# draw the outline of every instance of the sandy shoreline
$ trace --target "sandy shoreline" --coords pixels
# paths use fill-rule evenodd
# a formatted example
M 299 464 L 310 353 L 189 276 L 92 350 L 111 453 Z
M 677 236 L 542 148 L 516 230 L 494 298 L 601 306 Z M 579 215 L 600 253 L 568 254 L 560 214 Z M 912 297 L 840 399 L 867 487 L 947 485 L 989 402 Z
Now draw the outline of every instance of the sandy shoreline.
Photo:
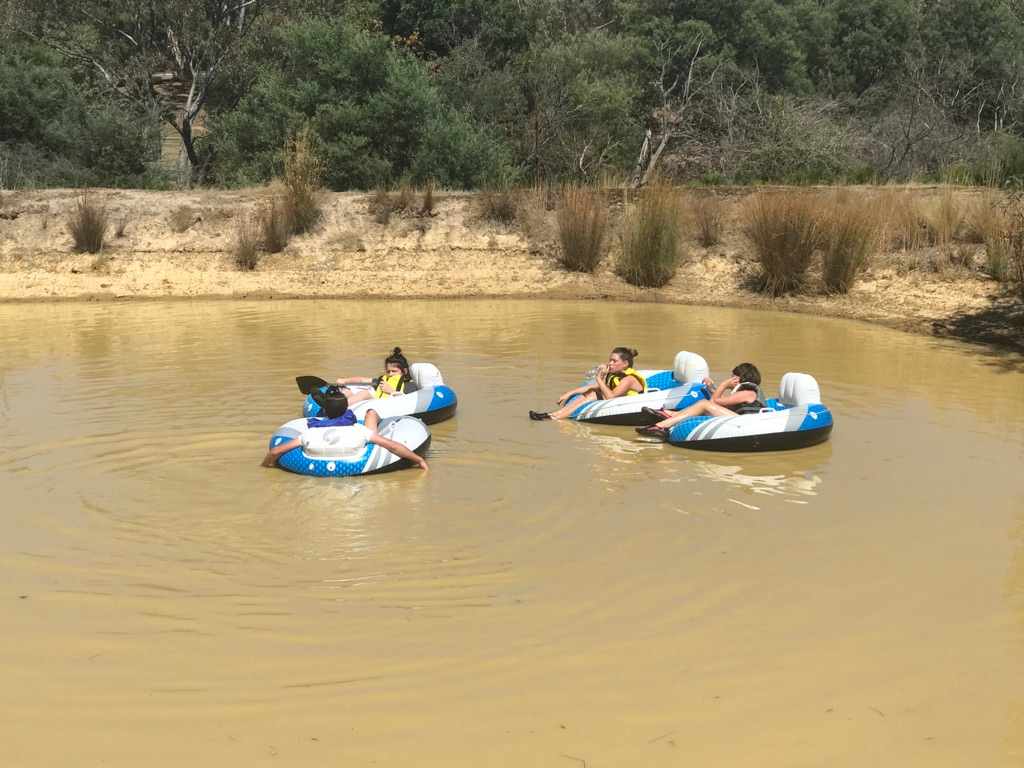
M 239 222 L 256 211 L 269 194 L 265 188 L 235 191 L 157 192 L 113 190 L 94 193 L 106 203 L 113 225 L 124 223 L 123 237 L 111 236 L 101 256 L 74 253 L 65 223 L 77 196 L 73 190 L 6 192 L 0 198 L 0 302 L 186 299 L 361 298 L 381 297 L 410 299 L 495 298 L 598 299 L 770 309 L 868 321 L 910 331 L 1024 351 L 1024 302 L 976 269 L 940 274 L 906 268 L 906 254 L 883 253 L 849 295 L 838 297 L 810 294 L 771 300 L 745 287 L 758 269 L 736 219 L 749 190 L 730 191 L 722 243 L 707 249 L 689 241 L 685 258 L 675 278 L 663 289 L 638 289 L 619 279 L 611 269 L 619 246 L 614 228 L 619 214 L 613 209 L 609 254 L 593 276 L 567 272 L 557 262 L 558 247 L 553 213 L 538 205 L 528 206 L 514 226 L 504 226 L 481 220 L 475 195 L 458 193 L 439 194 L 433 216 L 394 214 L 386 225 L 377 222 L 371 212 L 369 196 L 360 192 L 325 194 L 325 217 L 313 233 L 293 239 L 281 254 L 265 254 L 255 272 L 241 272 L 234 265 L 231 253 Z M 959 190 L 966 207 L 978 192 Z M 933 197 L 936 190 L 922 187 L 917 194 Z

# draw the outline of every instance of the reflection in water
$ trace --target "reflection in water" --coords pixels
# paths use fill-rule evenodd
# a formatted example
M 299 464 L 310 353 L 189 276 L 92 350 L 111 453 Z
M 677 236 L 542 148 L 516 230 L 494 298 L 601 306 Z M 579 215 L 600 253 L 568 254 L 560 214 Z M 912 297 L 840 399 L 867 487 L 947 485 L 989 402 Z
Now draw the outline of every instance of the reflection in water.
M 744 473 L 741 466 L 716 464 L 709 462 L 694 462 L 693 466 L 701 477 L 750 489 L 755 493 L 769 495 L 792 496 L 817 496 L 817 489 L 822 480 L 821 476 L 810 473 L 784 475 L 784 474 L 765 475 Z
M 1 564 L 9 587 L 0 642 L 0 705 L 19 716 L 0 728 L 12 764 L 62 765 L 73 749 L 77 762 L 113 765 L 353 764 L 560 764 L 571 755 L 594 765 L 878 763 L 1014 765 L 1024 746 L 1018 683 L 1024 671 L 1020 465 L 1024 459 L 1024 375 L 973 350 L 856 323 L 706 308 L 551 302 L 319 302 L 0 306 Z M 543 406 L 621 343 L 639 348 L 642 367 L 668 366 L 679 348 L 702 352 L 719 376 L 740 359 L 758 363 L 770 395 L 788 369 L 813 373 L 837 419 L 831 442 L 792 454 L 708 454 L 645 441 L 626 428 L 529 422 L 526 409 Z M 456 419 L 434 426 L 430 471 L 326 482 L 257 468 L 269 432 L 301 408 L 293 376 L 372 372 L 394 344 L 440 366 L 462 401 Z

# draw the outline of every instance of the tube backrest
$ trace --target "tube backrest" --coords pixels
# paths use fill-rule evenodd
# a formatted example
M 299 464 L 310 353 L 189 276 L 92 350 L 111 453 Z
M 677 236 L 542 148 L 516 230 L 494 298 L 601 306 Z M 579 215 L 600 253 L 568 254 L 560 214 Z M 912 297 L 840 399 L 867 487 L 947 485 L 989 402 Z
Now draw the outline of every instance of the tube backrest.
M 698 383 L 710 375 L 709 367 L 705 359 L 698 354 L 681 350 L 675 357 L 673 371 L 674 378 L 681 383 Z
M 434 365 L 430 363 L 418 362 L 411 365 L 409 371 L 413 380 L 420 389 L 442 385 L 444 384 L 443 378 L 438 368 Z
M 780 384 L 780 401 L 787 406 L 797 406 L 821 403 L 820 387 L 814 377 L 808 374 L 796 372 L 787 372 L 782 377 Z

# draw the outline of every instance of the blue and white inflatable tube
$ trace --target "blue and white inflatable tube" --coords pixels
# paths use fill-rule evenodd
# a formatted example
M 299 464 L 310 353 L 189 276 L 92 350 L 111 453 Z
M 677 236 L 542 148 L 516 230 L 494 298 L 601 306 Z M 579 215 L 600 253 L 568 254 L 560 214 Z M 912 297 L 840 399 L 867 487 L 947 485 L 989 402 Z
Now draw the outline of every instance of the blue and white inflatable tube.
M 307 436 L 312 439 L 279 457 L 278 466 L 294 473 L 322 477 L 342 477 L 380 473 L 408 467 L 412 464 L 380 446 L 362 439 L 360 432 L 351 427 L 308 428 L 306 417 L 287 422 L 276 430 L 270 439 L 269 445 L 271 449 L 286 441 Z M 402 444 L 419 455 L 423 455 L 429 446 L 432 437 L 422 420 L 411 417 L 394 417 L 381 420 L 378 429 L 380 435 Z
M 644 426 L 654 423 L 655 419 L 644 413 L 643 408 L 679 410 L 706 396 L 702 383 L 703 379 L 709 375 L 707 360 L 695 353 L 681 351 L 676 355 L 673 370 L 638 370 L 646 378 L 648 390 L 642 394 L 585 402 L 569 416 L 573 420 L 598 424 L 633 426 Z
M 684 420 L 670 428 L 668 440 L 671 444 L 691 449 L 730 452 L 751 452 L 798 449 L 818 444 L 828 439 L 833 428 L 833 417 L 828 408 L 821 403 L 820 390 L 815 379 L 807 374 L 790 372 L 783 376 L 780 385 L 780 398 L 766 400 L 766 407 L 758 413 L 726 416 L 699 416 Z
M 400 416 L 413 416 L 430 425 L 453 417 L 457 406 L 457 398 L 455 392 L 445 384 L 439 370 L 431 363 L 416 363 L 410 366 L 410 375 L 419 388 L 410 394 L 393 395 L 385 398 L 362 401 L 352 406 L 352 410 L 359 420 L 363 420 L 368 410 L 375 410 L 382 419 Z M 303 407 L 303 414 L 308 417 L 318 416 L 322 408 L 307 394 Z M 361 388 L 357 385 L 351 389 Z

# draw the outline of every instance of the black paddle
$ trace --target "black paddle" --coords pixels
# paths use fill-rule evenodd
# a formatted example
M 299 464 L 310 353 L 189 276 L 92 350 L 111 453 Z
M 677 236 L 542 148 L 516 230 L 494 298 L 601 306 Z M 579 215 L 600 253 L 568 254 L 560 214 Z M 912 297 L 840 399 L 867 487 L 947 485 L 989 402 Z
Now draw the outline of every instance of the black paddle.
M 320 387 L 329 386 L 329 382 L 317 376 L 296 376 L 296 383 L 301 393 L 307 395 L 315 391 L 319 391 Z

